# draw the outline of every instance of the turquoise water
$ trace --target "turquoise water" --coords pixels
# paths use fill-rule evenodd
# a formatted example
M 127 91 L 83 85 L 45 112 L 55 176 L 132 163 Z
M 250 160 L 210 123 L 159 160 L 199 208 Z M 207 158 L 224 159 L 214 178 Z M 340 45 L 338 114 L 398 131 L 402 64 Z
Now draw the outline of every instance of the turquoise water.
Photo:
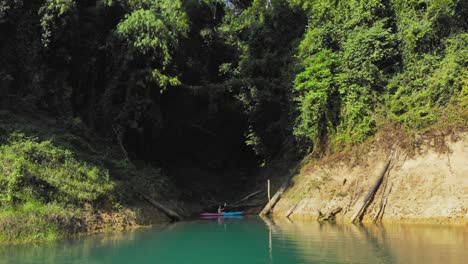
M 460 226 L 392 225 L 378 226 L 372 225 L 368 226 L 321 224 L 314 221 L 300 222 L 263 220 L 256 217 L 241 219 L 222 219 L 198 220 L 126 232 L 86 236 L 53 242 L 14 246 L 0 246 L 0 263 L 62 263 L 79 264 L 107 263 L 111 264 L 128 263 L 186 263 L 190 264 L 203 263 L 352 263 L 467 263 L 468 255 L 468 228 Z

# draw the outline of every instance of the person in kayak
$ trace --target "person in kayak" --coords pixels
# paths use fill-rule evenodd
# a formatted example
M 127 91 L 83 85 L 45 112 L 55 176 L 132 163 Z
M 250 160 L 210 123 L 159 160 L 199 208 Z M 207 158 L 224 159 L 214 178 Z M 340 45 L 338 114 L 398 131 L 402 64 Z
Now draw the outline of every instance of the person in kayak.
M 220 204 L 217 211 L 218 214 L 222 214 L 225 209 L 226 205 L 226 203 L 225 203 L 223 208 L 222 209 Z

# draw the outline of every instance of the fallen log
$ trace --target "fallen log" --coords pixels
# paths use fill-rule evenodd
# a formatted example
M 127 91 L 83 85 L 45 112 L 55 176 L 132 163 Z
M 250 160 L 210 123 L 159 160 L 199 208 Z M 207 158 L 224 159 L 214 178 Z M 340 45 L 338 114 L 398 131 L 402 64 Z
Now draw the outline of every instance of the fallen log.
M 354 180 L 354 188 L 351 196 L 349 202 L 346 207 L 344 213 L 345 215 L 350 210 L 353 204 L 357 202 L 359 196 L 357 192 L 359 184 L 359 179 L 360 181 L 359 177 L 355 182 Z M 351 189 L 351 186 L 350 187 Z
M 155 207 L 161 211 L 173 221 L 178 221 L 182 220 L 182 217 L 176 212 L 166 207 L 160 203 L 156 201 L 150 197 L 144 194 L 141 194 L 144 199 Z
M 295 204 L 294 206 L 289 209 L 285 216 L 287 217 L 285 218 L 289 218 L 289 216 L 293 213 L 296 208 L 298 204 Z
M 241 203 L 249 200 L 257 195 L 263 191 L 260 190 L 258 190 L 252 193 L 247 195 L 238 201 L 235 202 L 231 204 L 233 206 L 241 204 Z
M 286 190 L 289 186 L 292 179 L 296 172 L 295 170 L 294 172 L 289 175 L 287 179 L 280 187 L 273 197 L 271 199 L 260 213 L 260 216 L 264 216 L 269 214 L 272 209 L 280 199 L 282 195 Z
M 392 190 L 393 185 L 391 186 L 390 187 L 388 193 L 382 197 L 382 200 L 378 211 L 376 215 L 373 220 L 375 221 L 373 222 L 378 222 L 382 221 L 383 216 L 388 200 L 388 198 Z
M 342 207 L 338 207 L 334 209 L 325 214 L 323 214 L 319 209 L 318 211 L 319 215 L 318 217 L 318 221 L 330 221 L 335 220 L 337 214 L 341 212 L 343 209 Z
M 379 216 L 382 209 L 383 204 L 385 196 L 385 194 L 388 182 L 388 176 L 386 177 L 384 176 L 385 178 L 383 182 L 382 193 L 380 200 L 379 206 L 378 207 L 377 212 L 374 217 L 373 220 L 375 223 Z M 390 170 L 391 168 L 393 166 L 390 166 Z M 388 175 L 388 171 L 387 169 L 387 173 Z
M 235 206 L 229 206 L 228 204 L 227 208 L 242 208 L 257 207 L 262 205 L 264 204 L 260 202 L 258 203 L 247 203 L 239 204 Z
M 215 206 L 221 205 L 226 203 L 228 205 L 225 207 L 237 207 L 248 206 L 252 205 L 252 203 L 248 203 L 250 199 L 262 192 L 262 190 L 258 190 L 254 192 L 247 195 L 239 200 L 235 202 L 230 203 L 217 201 L 213 200 L 208 200 L 204 201 L 204 202 L 209 204 Z
M 392 160 L 394 156 L 390 155 L 385 164 L 372 188 L 370 189 L 358 211 L 352 216 L 351 221 L 351 222 L 355 222 L 357 220 L 360 222 L 366 210 L 370 204 L 372 202 L 376 192 L 377 192 L 383 181 L 385 175 L 389 167 Z

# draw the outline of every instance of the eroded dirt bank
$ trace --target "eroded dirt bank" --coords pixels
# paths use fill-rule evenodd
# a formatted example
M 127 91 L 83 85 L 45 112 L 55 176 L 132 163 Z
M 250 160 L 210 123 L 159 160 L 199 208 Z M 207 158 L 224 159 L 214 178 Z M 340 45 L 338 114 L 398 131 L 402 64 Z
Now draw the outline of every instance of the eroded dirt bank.
M 303 167 L 299 175 L 295 176 L 291 185 L 273 210 L 273 215 L 277 217 L 284 217 L 290 212 L 290 218 L 318 218 L 320 214 L 326 214 L 341 207 L 341 212 L 336 215 L 336 221 L 349 222 L 359 209 L 368 193 L 375 183 L 389 155 L 394 157 L 382 183 L 364 214 L 362 222 L 372 222 L 380 210 L 382 222 L 445 223 L 468 224 L 468 133 L 462 132 L 440 136 L 420 137 L 413 142 L 411 149 L 393 146 L 389 148 L 372 146 L 345 157 L 331 158 L 313 162 Z

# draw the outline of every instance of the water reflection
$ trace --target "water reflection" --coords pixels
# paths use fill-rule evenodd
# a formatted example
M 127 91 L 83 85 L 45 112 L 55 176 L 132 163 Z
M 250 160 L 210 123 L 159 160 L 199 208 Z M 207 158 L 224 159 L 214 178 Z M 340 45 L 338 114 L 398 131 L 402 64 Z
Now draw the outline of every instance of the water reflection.
M 461 226 L 415 225 L 402 224 L 372 225 L 335 224 L 306 221 L 293 222 L 288 219 L 273 220 L 269 219 L 263 219 L 274 235 L 273 241 L 277 241 L 283 246 L 289 246 L 293 245 L 299 249 L 303 258 L 303 263 L 325 262 L 330 263 L 467 263 L 463 260 L 468 256 L 467 248 L 468 228 Z
M 249 218 L 242 219 L 215 219 L 184 222 L 148 229 L 88 236 L 48 243 L 0 247 L 0 264 L 23 263 L 139 263 L 284 263 L 464 263 L 464 258 L 468 257 L 467 248 L 468 229 L 463 226 L 391 225 L 338 225 L 330 223 L 320 223 L 313 221 L 291 221 L 287 219 Z
M 86 235 L 75 237 L 72 239 L 48 242 L 24 244 L 25 245 L 14 245 L 0 246 L 0 264 L 7 264 L 19 263 L 23 264 L 34 263 L 103 263 L 102 259 L 98 261 L 89 256 L 94 255 L 102 249 L 104 249 L 111 254 L 118 252 L 118 248 L 127 247 L 134 243 L 137 239 L 142 239 L 146 230 L 138 230 L 138 232 L 132 231 L 113 232 L 100 234 Z M 170 229 L 171 225 L 162 225 L 155 228 L 162 230 L 165 229 Z

